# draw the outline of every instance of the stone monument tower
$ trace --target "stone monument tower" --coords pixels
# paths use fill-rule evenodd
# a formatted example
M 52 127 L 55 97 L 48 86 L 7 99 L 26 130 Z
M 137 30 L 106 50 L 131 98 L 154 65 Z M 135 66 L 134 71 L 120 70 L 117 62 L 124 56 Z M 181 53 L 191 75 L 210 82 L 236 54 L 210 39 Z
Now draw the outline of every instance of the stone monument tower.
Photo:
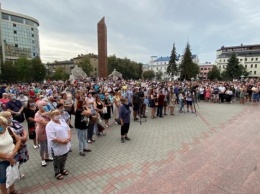
M 105 17 L 104 17 L 98 22 L 97 26 L 98 40 L 98 76 L 101 78 L 107 78 L 108 76 L 107 59 L 107 28 L 105 22 Z

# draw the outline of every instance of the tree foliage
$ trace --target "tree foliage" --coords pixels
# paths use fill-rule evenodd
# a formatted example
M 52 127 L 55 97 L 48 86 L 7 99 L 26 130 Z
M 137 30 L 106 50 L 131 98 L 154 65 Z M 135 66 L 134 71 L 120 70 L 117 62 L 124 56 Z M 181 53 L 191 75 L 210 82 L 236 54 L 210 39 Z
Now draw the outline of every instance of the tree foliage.
M 153 70 L 150 70 L 143 72 L 143 78 L 145 79 L 152 80 L 155 76 L 155 72 Z
M 233 53 L 232 54 L 228 61 L 225 72 L 223 73 L 222 71 L 222 74 L 223 78 L 227 80 L 240 79 L 241 75 L 248 76 L 248 73 L 245 67 L 243 67 L 240 63 L 239 65 L 239 60 L 236 55 L 237 54 Z
M 166 71 L 168 75 L 170 75 L 172 78 L 173 76 L 178 74 L 177 60 L 176 47 L 175 49 L 175 44 L 173 44 L 173 48 L 171 54 L 170 60 L 168 65 L 167 67 L 167 71 Z
M 140 79 L 142 76 L 142 65 L 143 64 L 132 61 L 131 60 L 127 58 L 121 59 L 122 58 L 117 58 L 116 55 L 113 55 L 108 57 L 108 74 L 111 74 L 115 68 L 118 72 L 122 73 L 123 78 L 126 79 Z
M 9 61 L 6 61 L 6 62 L 2 64 L 1 69 L 1 80 L 4 82 L 12 83 L 16 83 L 18 81 L 16 70 L 13 62 Z
M 77 65 L 82 68 L 83 71 L 89 76 L 93 70 L 93 68 L 90 61 L 90 57 L 88 56 L 84 56 L 82 59 Z
M 214 65 L 212 69 L 208 72 L 208 77 L 207 75 L 208 79 L 212 80 L 219 79 L 221 78 L 221 74 L 219 68 L 218 67 Z
M 162 75 L 163 75 L 162 71 L 158 70 L 160 71 L 156 72 L 155 76 L 156 74 L 156 80 L 160 81 L 161 79 L 162 81 Z
M 57 68 L 56 68 L 54 73 L 50 78 L 54 80 L 67 80 L 69 78 L 69 74 L 67 73 L 66 72 L 63 67 L 59 67 Z
M 192 54 L 191 52 L 189 43 L 187 43 L 183 56 L 182 60 L 180 64 L 179 69 L 181 75 L 180 76 L 181 79 L 189 80 L 193 77 L 194 78 L 198 75 L 199 71 L 199 67 L 198 64 L 194 63 L 192 60 Z
M 26 58 L 19 58 L 15 61 L 14 66 L 15 66 L 17 79 L 22 82 L 31 82 L 32 80 L 32 76 L 31 78 L 32 73 L 31 68 L 31 61 Z
M 31 59 L 31 69 L 32 81 L 40 82 L 44 80 L 46 76 L 47 72 L 47 71 L 44 65 L 39 57 L 38 57 Z

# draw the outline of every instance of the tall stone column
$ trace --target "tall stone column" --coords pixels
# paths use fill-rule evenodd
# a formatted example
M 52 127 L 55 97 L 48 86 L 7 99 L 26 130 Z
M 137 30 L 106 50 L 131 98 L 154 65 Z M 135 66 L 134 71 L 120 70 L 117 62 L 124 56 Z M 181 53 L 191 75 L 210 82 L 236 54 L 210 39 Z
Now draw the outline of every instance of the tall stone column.
M 101 78 L 107 78 L 108 76 L 107 59 L 107 28 L 105 22 L 105 17 L 104 17 L 98 22 L 97 26 L 98 40 L 98 76 Z

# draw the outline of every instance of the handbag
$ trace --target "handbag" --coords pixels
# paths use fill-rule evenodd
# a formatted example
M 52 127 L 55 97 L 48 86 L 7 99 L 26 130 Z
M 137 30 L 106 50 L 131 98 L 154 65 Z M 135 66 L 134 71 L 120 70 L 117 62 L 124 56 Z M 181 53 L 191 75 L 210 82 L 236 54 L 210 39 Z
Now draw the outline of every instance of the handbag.
M 17 162 L 13 165 L 11 165 L 7 167 L 6 172 L 6 187 L 7 189 L 11 186 L 18 180 L 20 179 L 20 175 L 18 167 L 19 167 L 19 162 Z
M 107 113 L 107 107 L 104 107 L 102 111 L 104 115 L 105 114 Z

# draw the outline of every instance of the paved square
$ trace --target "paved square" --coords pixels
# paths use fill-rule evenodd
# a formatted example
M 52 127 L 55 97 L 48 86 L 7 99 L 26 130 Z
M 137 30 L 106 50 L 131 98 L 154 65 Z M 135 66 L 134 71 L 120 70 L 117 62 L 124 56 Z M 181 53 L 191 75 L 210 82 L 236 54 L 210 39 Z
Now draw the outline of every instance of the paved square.
M 73 135 L 72 146 L 73 152 L 69 153 L 66 167 L 71 174 L 61 181 L 55 180 L 52 162 L 48 163 L 47 167 L 41 167 L 41 162 L 38 150 L 32 148 L 32 142 L 27 142 L 30 153 L 30 160 L 20 168 L 26 177 L 17 183 L 16 187 L 26 193 L 150 193 L 251 193 L 249 194 L 260 193 L 260 127 L 260 106 L 232 104 L 199 103 L 199 108 L 197 107 L 197 116 L 191 113 L 181 114 L 175 112 L 175 116 L 168 115 L 163 118 L 149 119 L 140 126 L 139 122 L 131 122 L 129 136 L 132 141 L 122 144 L 120 140 L 120 125 L 111 125 L 106 131 L 107 135 L 103 137 L 98 137 L 96 142 L 90 145 L 92 152 L 83 157 L 78 154 L 77 136 L 74 129 L 72 129 Z

